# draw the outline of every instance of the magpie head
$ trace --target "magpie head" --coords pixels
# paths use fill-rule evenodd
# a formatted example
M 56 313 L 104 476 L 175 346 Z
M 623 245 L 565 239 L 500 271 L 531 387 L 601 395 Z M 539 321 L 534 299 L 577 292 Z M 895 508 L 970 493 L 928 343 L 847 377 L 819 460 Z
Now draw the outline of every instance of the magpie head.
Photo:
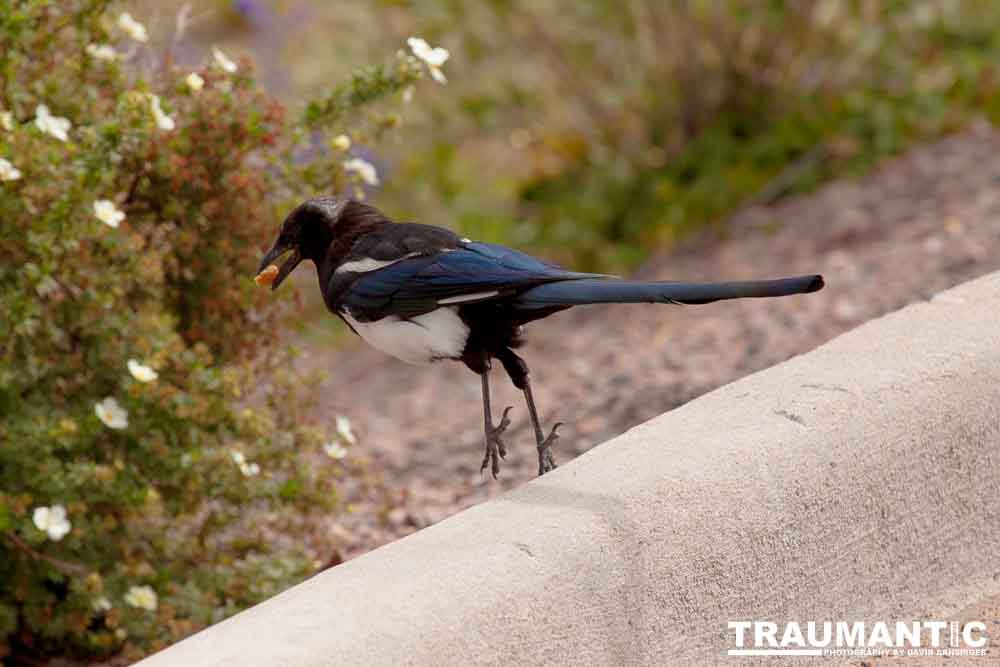
M 343 252 L 352 245 L 357 238 L 374 227 L 391 222 L 377 209 L 356 200 L 331 197 L 318 197 L 306 201 L 299 205 L 285 218 L 277 238 L 262 259 L 258 269 L 258 283 L 270 283 L 272 290 L 277 288 L 304 258 L 311 260 L 318 266 L 325 262 L 329 263 L 331 256 Z M 275 274 L 273 269 L 266 273 L 266 269 L 287 254 L 286 258 Z
M 325 257 L 336 234 L 338 225 L 344 216 L 345 210 L 355 203 L 350 200 L 341 200 L 331 197 L 321 197 L 308 200 L 298 206 L 285 218 L 277 238 L 262 259 L 257 272 L 259 282 L 270 283 L 272 290 L 278 287 L 303 259 L 310 259 L 318 264 Z M 287 257 L 278 269 L 276 275 L 268 275 L 265 270 L 287 254 Z

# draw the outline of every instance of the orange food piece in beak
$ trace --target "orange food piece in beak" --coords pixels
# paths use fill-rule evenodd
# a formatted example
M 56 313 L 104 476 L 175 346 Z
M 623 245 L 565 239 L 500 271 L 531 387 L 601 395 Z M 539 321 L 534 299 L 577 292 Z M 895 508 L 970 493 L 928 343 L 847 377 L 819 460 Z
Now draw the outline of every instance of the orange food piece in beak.
M 273 283 L 279 272 L 279 267 L 272 264 L 267 267 L 254 278 L 255 283 L 259 286 L 267 286 Z

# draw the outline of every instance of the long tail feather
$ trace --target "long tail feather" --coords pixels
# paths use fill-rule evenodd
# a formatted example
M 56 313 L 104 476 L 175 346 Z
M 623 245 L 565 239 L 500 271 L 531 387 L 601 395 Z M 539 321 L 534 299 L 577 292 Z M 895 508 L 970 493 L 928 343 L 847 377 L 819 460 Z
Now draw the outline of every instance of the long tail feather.
M 663 282 L 647 282 L 594 279 L 569 280 L 545 284 L 528 290 L 517 297 L 515 304 L 524 309 L 604 303 L 656 303 L 703 304 L 725 299 L 778 297 L 796 294 L 815 292 L 823 288 L 824 282 L 820 274 L 770 280 L 714 283 Z

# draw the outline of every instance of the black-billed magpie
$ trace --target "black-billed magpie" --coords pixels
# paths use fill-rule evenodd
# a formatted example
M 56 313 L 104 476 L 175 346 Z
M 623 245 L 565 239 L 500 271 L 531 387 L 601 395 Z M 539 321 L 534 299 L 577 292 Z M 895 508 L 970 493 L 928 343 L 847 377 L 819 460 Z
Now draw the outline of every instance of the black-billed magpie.
M 324 197 L 306 200 L 286 217 L 276 240 L 261 261 L 256 281 L 277 288 L 304 258 L 316 264 L 321 292 L 327 308 L 372 346 L 409 363 L 424 364 L 444 359 L 458 360 L 481 377 L 486 447 L 481 469 L 489 468 L 495 479 L 507 450 L 501 436 L 510 423 L 506 407 L 498 424 L 493 424 L 488 376 L 493 358 L 501 363 L 515 386 L 523 392 L 535 434 L 539 476 L 556 467 L 551 452 L 560 423 L 545 435 L 533 400 L 527 365 L 513 350 L 523 345 L 522 325 L 576 305 L 603 303 L 634 303 L 703 304 L 719 300 L 750 297 L 775 297 L 819 291 L 825 285 L 820 274 L 771 280 L 711 283 L 625 281 L 608 275 L 572 272 L 503 246 L 472 241 L 441 227 L 412 223 L 394 223 L 374 207 L 355 200 Z M 278 267 L 272 265 L 285 254 L 290 256 Z

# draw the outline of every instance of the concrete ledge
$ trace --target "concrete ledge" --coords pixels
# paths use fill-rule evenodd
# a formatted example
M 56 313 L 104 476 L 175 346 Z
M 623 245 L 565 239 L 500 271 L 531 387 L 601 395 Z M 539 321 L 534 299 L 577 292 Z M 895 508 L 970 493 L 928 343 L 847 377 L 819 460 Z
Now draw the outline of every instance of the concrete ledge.
M 543 664 L 705 664 L 720 661 L 732 643 L 728 620 L 915 620 L 950 613 L 1000 590 L 1000 274 L 993 274 L 867 324 L 814 351 L 714 391 L 598 447 L 543 478 L 320 575 L 146 660 L 144 666 L 236 665 L 245 666 Z

